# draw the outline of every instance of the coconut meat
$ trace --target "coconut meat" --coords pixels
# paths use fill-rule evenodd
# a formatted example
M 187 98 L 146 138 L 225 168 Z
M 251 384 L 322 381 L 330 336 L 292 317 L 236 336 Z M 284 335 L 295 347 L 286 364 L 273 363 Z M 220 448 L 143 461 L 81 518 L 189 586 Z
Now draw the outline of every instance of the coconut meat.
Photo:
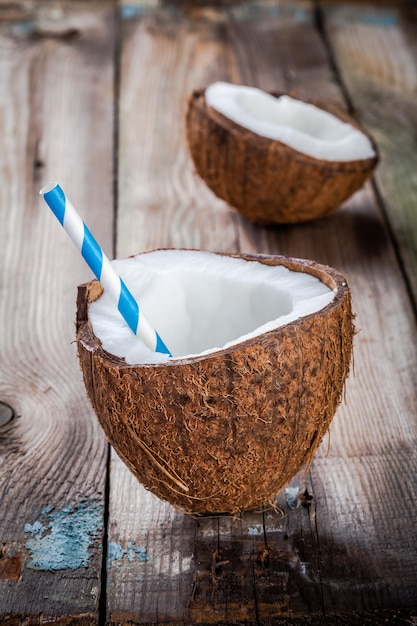
M 215 82 L 204 91 L 207 104 L 229 119 L 243 127 L 261 136 L 284 143 L 296 150 L 315 158 L 330 161 L 348 161 L 372 158 L 376 156 L 375 151 L 369 138 L 363 133 L 349 124 L 341 121 L 335 116 L 313 105 L 290 97 L 286 95 L 276 98 L 257 88 L 230 84 L 223 82 Z
M 291 271 L 283 266 L 271 266 L 258 262 L 200 251 L 184 250 L 159 250 L 111 262 L 139 303 L 140 309 L 161 336 L 175 359 L 207 354 L 226 348 L 320 310 L 333 300 L 335 293 L 317 278 L 307 273 Z M 152 351 L 130 330 L 107 293 L 103 292 L 100 298 L 89 304 L 89 316 L 94 334 L 100 339 L 104 349 L 114 355 L 124 358 L 128 364 L 149 364 L 167 361 L 169 357 Z

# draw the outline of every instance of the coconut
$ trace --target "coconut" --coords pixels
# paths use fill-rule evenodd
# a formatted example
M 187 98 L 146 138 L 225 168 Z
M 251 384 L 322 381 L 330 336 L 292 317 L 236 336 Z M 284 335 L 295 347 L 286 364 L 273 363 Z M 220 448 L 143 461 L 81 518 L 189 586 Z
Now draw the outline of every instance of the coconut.
M 151 352 L 126 326 L 96 280 L 79 287 L 77 306 L 77 346 L 85 387 L 99 421 L 115 451 L 145 487 L 180 510 L 196 514 L 231 513 L 251 509 L 270 501 L 304 466 L 308 466 L 338 407 L 351 359 L 353 331 L 350 291 L 344 277 L 332 268 L 310 261 L 278 256 L 250 255 L 229 255 L 186 250 L 159 250 L 112 262 L 140 304 L 172 352 L 173 358 Z
M 294 223 L 321 218 L 333 212 L 353 193 L 360 188 L 371 174 L 378 161 L 377 148 L 371 136 L 336 103 L 323 101 L 306 102 L 286 95 L 268 94 L 258 89 L 224 83 L 214 83 L 204 90 L 194 91 L 189 99 L 186 120 L 186 130 L 188 145 L 197 173 L 215 194 L 255 223 Z

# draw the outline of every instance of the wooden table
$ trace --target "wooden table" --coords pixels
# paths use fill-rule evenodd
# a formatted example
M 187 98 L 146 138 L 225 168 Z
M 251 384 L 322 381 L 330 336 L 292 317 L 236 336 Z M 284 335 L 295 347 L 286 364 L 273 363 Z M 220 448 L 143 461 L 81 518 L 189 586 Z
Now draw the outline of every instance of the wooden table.
M 417 3 L 325 3 L 311 0 L 192 3 L 149 0 L 85 2 L 63 1 L 0 2 L 0 401 L 0 624 L 29 625 L 47 622 L 74 624 L 417 624 L 416 468 L 417 126 Z M 285 492 L 277 496 L 277 508 L 229 516 L 193 519 L 146 492 L 108 446 L 85 395 L 74 343 L 75 287 L 92 276 L 38 194 L 41 185 L 58 179 L 110 257 L 121 257 L 157 247 L 187 247 L 214 250 L 287 254 L 326 263 L 346 273 L 352 290 L 357 330 L 354 363 L 343 402 L 307 476 L 301 473 L 290 484 L 305 496 L 291 509 Z M 256 227 L 213 196 L 194 173 L 184 136 L 184 110 L 190 91 L 220 79 L 311 97 L 332 98 L 351 110 L 375 137 L 382 155 L 375 177 L 331 218 L 300 226 Z

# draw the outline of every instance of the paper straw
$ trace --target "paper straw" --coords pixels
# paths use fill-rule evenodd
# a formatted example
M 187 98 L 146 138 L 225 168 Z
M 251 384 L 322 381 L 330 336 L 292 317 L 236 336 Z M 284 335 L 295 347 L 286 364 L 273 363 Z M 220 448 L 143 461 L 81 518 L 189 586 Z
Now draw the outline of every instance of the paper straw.
M 77 248 L 104 289 L 110 296 L 117 306 L 119 311 L 134 334 L 141 338 L 148 347 L 154 351 L 172 356 L 170 352 L 158 334 L 149 323 L 140 310 L 139 306 L 122 279 L 116 272 L 94 237 L 73 206 L 69 201 L 62 189 L 57 183 L 54 182 L 40 189 L 40 193 Z

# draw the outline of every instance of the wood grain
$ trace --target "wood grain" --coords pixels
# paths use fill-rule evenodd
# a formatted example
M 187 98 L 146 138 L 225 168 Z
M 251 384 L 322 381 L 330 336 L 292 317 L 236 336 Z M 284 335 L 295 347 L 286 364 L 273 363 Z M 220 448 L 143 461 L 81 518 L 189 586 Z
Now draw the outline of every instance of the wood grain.
M 158 624 L 234 623 L 261 624 L 410 624 L 415 618 L 417 588 L 415 518 L 416 483 L 416 329 L 410 293 L 415 282 L 414 170 L 416 150 L 412 137 L 415 119 L 414 93 L 416 76 L 413 10 L 323 5 L 327 41 L 322 38 L 314 2 L 262 0 L 222 5 L 150 0 L 120 2 L 118 18 L 110 2 L 0 3 L 0 168 L 3 184 L 0 190 L 0 400 L 14 408 L 14 417 L 0 425 L 0 623 L 59 623 Z M 343 402 L 307 476 L 301 473 L 290 485 L 298 490 L 297 508 L 291 509 L 285 492 L 278 495 L 274 507 L 233 517 L 194 518 L 182 514 L 145 491 L 112 452 L 108 528 L 104 528 L 107 446 L 86 399 L 73 345 L 76 285 L 90 278 L 88 270 L 38 195 L 39 188 L 51 179 L 58 179 L 109 256 L 113 256 L 113 209 L 117 208 L 117 257 L 163 246 L 286 254 L 330 264 L 346 274 L 352 290 L 357 329 L 354 365 Z M 331 218 L 305 225 L 264 228 L 251 224 L 212 195 L 194 174 L 184 137 L 185 102 L 190 92 L 219 78 L 302 95 L 344 101 L 340 84 L 346 84 L 354 109 L 378 140 L 384 157 L 375 181 L 389 217 L 383 215 L 372 184 L 368 184 Z M 101 580 L 102 539 L 107 558 L 107 575 Z M 118 194 L 113 207 L 113 174 Z
M 180 615 L 186 615 L 188 611 L 188 600 L 192 585 L 191 566 L 195 546 L 194 527 L 195 523 L 193 519 L 178 512 L 168 504 L 160 501 L 149 492 L 145 491 L 135 478 L 126 469 L 120 460 L 114 455 L 112 461 L 108 564 L 108 622 L 113 623 L 143 622 L 148 623 L 175 623 Z
M 376 180 L 392 231 L 398 254 L 403 265 L 415 303 L 417 303 L 417 215 L 415 209 L 417 190 L 417 153 L 415 143 L 415 131 L 417 116 L 415 97 L 417 86 L 417 16 L 414 8 L 363 6 L 347 6 L 340 7 L 325 7 L 323 11 L 323 21 L 330 45 L 355 109 L 361 120 L 376 139 L 381 152 L 381 162 L 376 173 Z
M 27 7 L 28 16 L 7 19 L 0 27 L 0 103 L 1 133 L 0 168 L 2 183 L 0 191 L 0 323 L 0 399 L 13 407 L 16 417 L 0 429 L 0 513 L 0 622 L 13 623 L 66 620 L 72 623 L 97 623 L 100 588 L 105 478 L 107 446 L 86 399 L 73 343 L 76 287 L 90 276 L 75 249 L 38 194 L 41 186 L 53 179 L 57 179 L 111 255 L 113 132 L 113 35 L 112 12 L 105 5 L 86 8 L 82 3 L 61 3 L 51 11 L 48 3 L 36 2 Z M 10 15 L 10 7 L 0 7 L 0 14 Z
M 266 229 L 252 225 L 208 192 L 195 176 L 184 140 L 183 117 L 185 101 L 191 91 L 219 78 L 256 85 L 267 90 L 288 90 L 306 97 L 324 97 L 344 101 L 310 3 L 264 2 L 224 6 L 199 7 L 184 3 L 160 4 L 137 3 L 137 11 L 123 9 L 120 118 L 118 244 L 118 256 L 158 247 L 197 247 L 214 250 L 283 253 L 328 263 L 347 274 L 353 293 L 358 329 L 354 369 L 346 389 L 347 403 L 340 407 L 329 435 L 314 461 L 308 484 L 314 498 L 312 507 L 290 510 L 282 493 L 277 500 L 286 515 L 281 521 L 279 513 L 246 513 L 237 519 L 221 518 L 183 521 L 188 534 L 177 535 L 174 544 L 156 537 L 147 550 L 164 551 L 168 563 L 180 552 L 180 563 L 188 562 L 194 523 L 194 550 L 191 562 L 192 590 L 171 588 L 163 601 L 170 605 L 169 620 L 173 623 L 267 622 L 292 615 L 316 615 L 317 624 L 324 612 L 334 614 L 329 623 L 366 623 L 366 611 L 411 607 L 416 589 L 415 547 L 413 530 L 415 486 L 409 478 L 417 465 L 414 454 L 416 397 L 413 373 L 416 364 L 415 331 L 412 311 L 400 268 L 370 184 L 354 196 L 334 217 L 310 224 Z M 118 460 L 112 465 L 111 518 L 119 543 L 129 541 L 133 513 L 120 508 L 121 499 L 130 497 L 131 507 L 145 518 L 156 520 L 167 505 L 153 499 L 139 486 L 134 491 L 122 488 L 128 472 Z M 136 574 L 126 564 L 109 568 L 109 620 L 115 622 L 120 606 L 128 606 L 133 623 L 149 623 L 155 620 L 155 612 L 144 613 L 143 602 L 156 606 L 160 587 L 146 587 L 146 597 L 132 591 Z M 118 579 L 130 580 L 130 597 L 121 600 Z M 149 535 L 146 527 L 133 532 L 136 542 L 144 542 Z M 264 545 L 270 555 L 267 569 L 258 561 Z M 372 613 L 373 623 L 383 623 L 387 613 Z M 171 528 L 178 528 L 181 514 L 172 515 Z M 262 530 L 259 535 L 248 533 L 249 528 Z M 294 484 L 304 486 L 302 474 Z

